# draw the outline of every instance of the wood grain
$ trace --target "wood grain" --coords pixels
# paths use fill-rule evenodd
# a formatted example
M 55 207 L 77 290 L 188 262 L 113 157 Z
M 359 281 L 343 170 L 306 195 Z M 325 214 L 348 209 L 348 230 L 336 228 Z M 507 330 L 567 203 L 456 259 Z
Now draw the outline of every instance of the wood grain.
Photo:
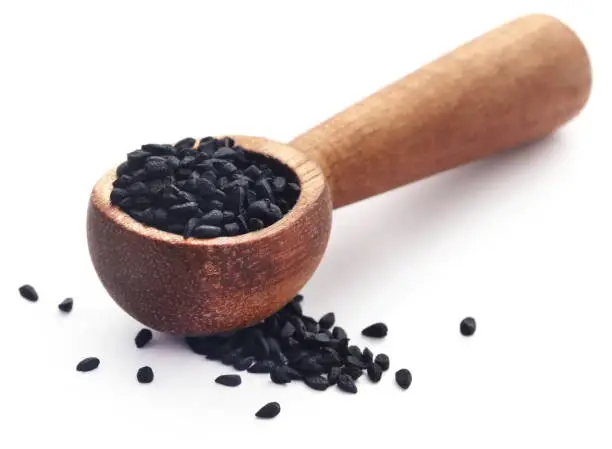
M 556 18 L 544 15 L 530 15 L 510 22 L 473 40 L 381 90 L 294 139 L 290 144 L 305 153 L 322 167 L 331 190 L 334 209 L 513 147 L 544 137 L 575 116 L 586 103 L 591 87 L 591 67 L 585 48 L 574 32 Z

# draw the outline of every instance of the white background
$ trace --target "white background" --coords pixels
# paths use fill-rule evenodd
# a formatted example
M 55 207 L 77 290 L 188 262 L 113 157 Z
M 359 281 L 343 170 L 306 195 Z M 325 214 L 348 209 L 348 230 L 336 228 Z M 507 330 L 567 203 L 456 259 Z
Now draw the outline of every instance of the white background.
M 0 2 L 0 141 L 2 145 L 0 283 L 0 448 L 60 447 L 356 447 L 473 448 L 612 447 L 612 291 L 610 273 L 612 246 L 610 113 L 610 36 L 601 1 L 423 2 L 285 2 L 17 1 Z M 393 370 L 408 367 L 415 378 L 409 391 L 399 391 L 390 372 L 377 386 L 361 379 L 359 395 L 350 396 L 333 389 L 321 394 L 296 383 L 285 388 L 271 384 L 266 376 L 245 375 L 242 387 L 230 390 L 212 383 L 225 367 L 195 356 L 172 339 L 157 336 L 153 345 L 139 351 L 132 340 L 140 326 L 115 306 L 100 285 L 90 264 L 85 237 L 85 213 L 90 188 L 101 174 L 142 143 L 175 141 L 183 137 L 233 133 L 259 135 L 286 141 L 348 105 L 469 39 L 503 22 L 529 12 L 545 12 L 563 19 L 583 38 L 593 61 L 594 88 L 585 112 L 555 136 L 536 146 L 461 168 L 335 212 L 331 240 L 324 262 L 304 291 L 306 312 L 318 316 L 332 309 L 357 343 L 390 354 Z M 371 343 L 359 337 L 360 328 L 374 321 L 385 320 L 391 330 L 386 341 Z M 252 417 L 261 404 L 277 399 L 284 409 L 277 419 L 265 423 Z M 468 314 L 477 318 L 478 333 L 468 340 L 458 333 L 459 321 Z M 99 370 L 77 374 L 74 364 L 90 354 L 103 359 Z M 35 305 L 20 298 L 16 290 L 22 283 L 33 283 L 42 297 Z M 153 367 L 157 377 L 152 385 L 138 385 L 134 373 L 143 363 Z M 75 310 L 67 317 L 55 308 L 65 296 L 75 297 Z

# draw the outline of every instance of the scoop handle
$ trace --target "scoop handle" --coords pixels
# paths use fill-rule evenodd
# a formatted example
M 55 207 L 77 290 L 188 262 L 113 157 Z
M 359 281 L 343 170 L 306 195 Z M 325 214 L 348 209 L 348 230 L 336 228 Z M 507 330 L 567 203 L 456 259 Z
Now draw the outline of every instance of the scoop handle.
M 507 23 L 471 41 L 375 93 L 294 139 L 290 144 L 313 158 L 324 170 L 332 195 L 335 209 L 423 178 L 543 137 L 576 116 L 586 103 L 591 91 L 591 69 L 588 55 L 581 41 L 571 29 L 555 18 L 545 15 L 529 15 Z

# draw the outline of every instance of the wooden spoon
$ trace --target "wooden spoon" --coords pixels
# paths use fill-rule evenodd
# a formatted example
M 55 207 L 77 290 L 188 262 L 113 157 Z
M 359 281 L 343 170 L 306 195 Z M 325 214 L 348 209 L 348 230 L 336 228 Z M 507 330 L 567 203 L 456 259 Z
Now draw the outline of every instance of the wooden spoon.
M 333 208 L 338 208 L 489 155 L 544 137 L 579 113 L 591 93 L 591 67 L 585 48 L 573 31 L 556 19 L 545 15 L 530 15 L 502 25 L 388 86 L 293 140 L 289 145 L 257 137 L 233 136 L 237 143 L 253 151 L 275 158 L 295 171 L 303 189 L 295 208 L 273 226 L 240 236 L 211 239 L 187 239 L 143 225 L 110 204 L 109 196 L 115 176 L 112 169 L 94 187 L 89 205 L 87 227 L 90 252 L 97 273 L 112 298 L 132 317 L 153 329 L 179 335 L 198 335 L 234 329 L 258 322 L 283 307 L 310 279 L 325 252 L 330 232 Z

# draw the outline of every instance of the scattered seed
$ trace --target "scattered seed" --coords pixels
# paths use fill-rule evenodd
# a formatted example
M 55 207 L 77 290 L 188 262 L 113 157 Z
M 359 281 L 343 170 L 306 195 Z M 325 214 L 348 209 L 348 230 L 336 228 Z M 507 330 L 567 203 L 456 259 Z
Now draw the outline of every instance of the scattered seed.
M 229 374 L 227 375 L 222 375 L 218 376 L 215 380 L 216 383 L 224 386 L 233 387 L 239 386 L 241 383 L 241 379 L 240 375 Z
M 138 369 L 137 374 L 137 379 L 139 383 L 150 383 L 152 382 L 154 378 L 154 374 L 152 369 L 148 366 L 145 366 Z
M 329 329 L 334 325 L 335 321 L 335 313 L 334 315 L 333 311 L 322 316 L 318 323 L 320 328 L 325 329 Z
M 346 374 L 341 374 L 339 377 L 337 382 L 338 388 L 348 393 L 352 393 L 354 394 L 358 392 L 357 387 L 353 379 L 350 375 Z
M 291 382 L 291 378 L 287 370 L 283 367 L 276 366 L 271 370 L 270 374 L 270 378 L 274 383 L 279 384 L 285 384 Z
M 381 322 L 378 322 L 366 327 L 362 331 L 362 335 L 369 337 L 376 338 L 382 338 L 387 336 L 388 330 L 387 325 Z
M 460 331 L 462 335 L 466 336 L 470 336 L 474 334 L 476 330 L 476 323 L 475 319 L 471 317 L 467 317 L 462 320 L 460 324 Z
M 68 313 L 73 309 L 73 299 L 71 298 L 67 298 L 62 301 L 62 302 L 58 304 L 58 309 L 63 312 Z
M 382 376 L 383 371 L 381 367 L 377 364 L 375 363 L 371 363 L 373 364 L 368 365 L 367 370 L 368 377 L 369 377 L 371 381 L 376 383 L 380 381 Z
M 310 387 L 310 388 L 315 390 L 322 391 L 326 390 L 329 386 L 327 381 L 324 377 L 319 375 L 320 376 L 314 376 L 306 377 L 304 380 L 305 384 Z
M 100 363 L 100 360 L 96 357 L 87 357 L 79 362 L 77 365 L 76 370 L 80 372 L 88 372 L 97 369 Z
M 275 417 L 281 412 L 281 408 L 278 402 L 269 402 L 258 410 L 255 415 L 259 418 L 270 419 Z
M 24 298 L 29 301 L 34 302 L 38 301 L 39 297 L 38 294 L 34 288 L 30 285 L 26 284 L 27 285 L 22 285 L 19 289 L 20 295 Z
M 144 328 L 143 327 L 137 334 L 135 338 L 135 344 L 137 348 L 141 348 L 148 344 L 152 339 L 153 335 L 151 330 Z
M 387 371 L 389 369 L 390 363 L 389 357 L 385 354 L 384 353 L 380 353 L 375 357 L 374 362 L 378 365 L 380 366 L 383 371 Z
M 405 390 L 409 388 L 412 382 L 412 376 L 409 370 L 407 369 L 399 369 L 395 374 L 396 383 L 403 389 Z

